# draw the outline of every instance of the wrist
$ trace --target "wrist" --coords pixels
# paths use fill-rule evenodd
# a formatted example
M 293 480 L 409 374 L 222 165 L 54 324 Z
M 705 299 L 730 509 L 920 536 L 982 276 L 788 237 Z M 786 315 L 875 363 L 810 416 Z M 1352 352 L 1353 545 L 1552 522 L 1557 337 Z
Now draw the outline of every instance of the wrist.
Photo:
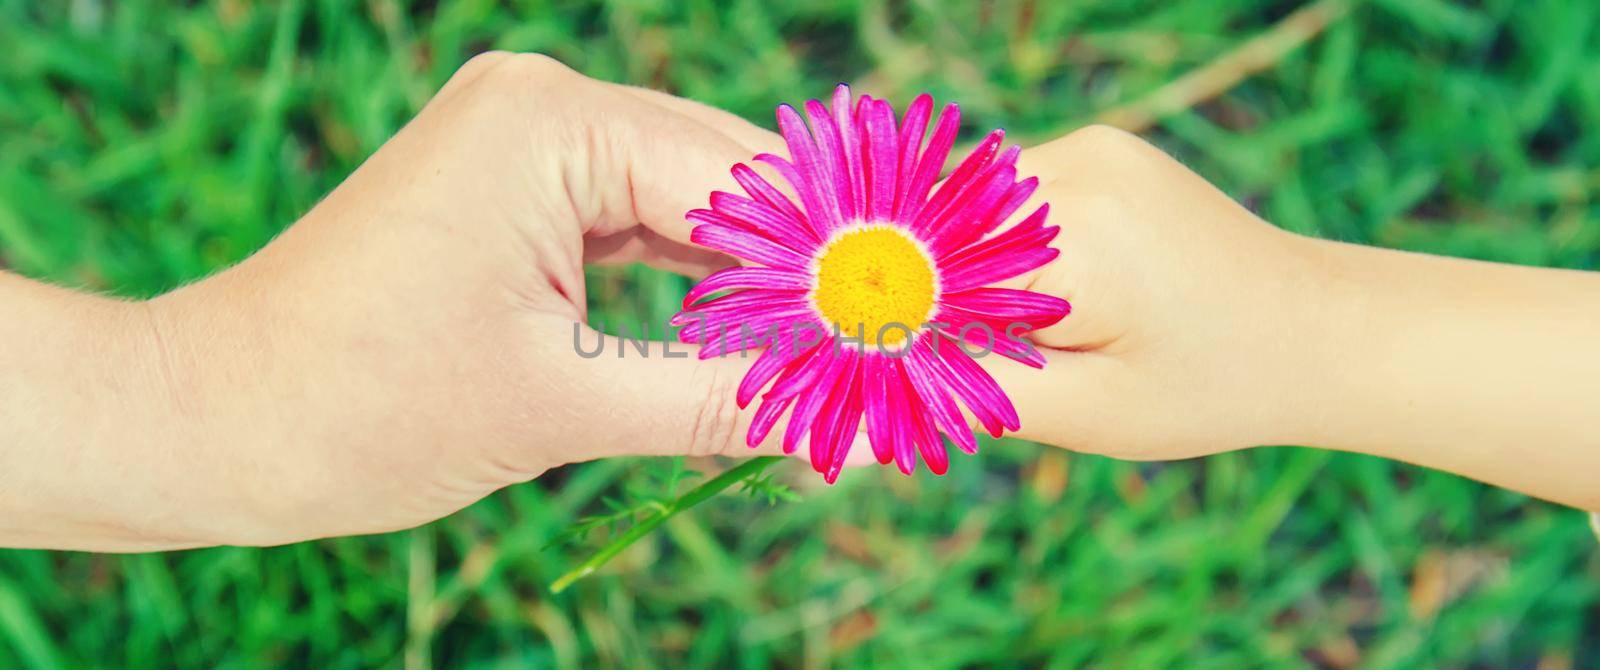
M 1262 428 L 1253 436 L 1256 444 L 1309 446 L 1354 451 L 1371 451 L 1377 445 L 1391 444 L 1361 432 L 1377 426 L 1378 414 L 1395 401 L 1386 394 L 1395 383 L 1394 371 L 1375 361 L 1387 358 L 1395 337 L 1412 327 L 1402 321 L 1410 315 L 1387 304 L 1394 299 L 1393 280 L 1369 254 L 1393 252 L 1276 231 L 1279 243 L 1269 255 L 1278 262 L 1261 282 L 1269 286 L 1258 323 L 1236 324 L 1235 328 L 1266 333 L 1244 352 L 1258 363 L 1242 375 L 1257 382 L 1246 396 L 1261 409 L 1254 420 L 1241 422 Z
M 1488 263 L 1330 242 L 1316 242 L 1316 306 L 1310 310 L 1321 325 L 1305 330 L 1302 385 L 1306 390 L 1292 443 L 1369 454 L 1436 468 L 1576 506 L 1593 508 L 1600 504 L 1587 480 L 1566 473 L 1593 472 L 1599 466 L 1593 433 L 1580 418 L 1593 413 L 1592 399 L 1600 392 L 1600 357 L 1592 353 L 1593 334 L 1600 331 L 1600 314 L 1591 309 L 1600 299 L 1600 279 L 1593 274 Z
M 7 425 L 8 439 L 0 444 L 0 511 L 0 545 L 122 551 L 187 547 L 215 543 L 212 526 L 226 509 L 205 496 L 214 482 L 203 481 L 204 460 L 193 453 L 188 424 L 175 418 L 178 405 L 153 303 L 112 300 L 0 275 L 0 299 L 10 312 L 0 330 L 5 353 L 0 353 L 0 425 Z
M 1459 336 L 1471 336 L 1471 325 L 1460 317 L 1481 309 L 1458 295 L 1467 287 L 1452 287 L 1450 265 L 1459 261 L 1378 248 L 1321 240 L 1308 240 L 1312 291 L 1304 302 L 1306 328 L 1302 334 L 1301 380 L 1306 400 L 1295 443 L 1412 461 L 1425 460 L 1414 451 L 1449 429 L 1436 423 L 1438 416 L 1451 414 L 1452 394 L 1473 382 L 1464 375 L 1471 367 L 1458 366 L 1454 360 Z
M 300 538 L 284 536 L 281 520 L 297 514 L 285 508 L 284 489 L 302 476 L 304 464 L 286 434 L 292 411 L 285 406 L 272 372 L 287 365 L 286 346 L 272 324 L 271 292 L 254 279 L 249 268 L 241 266 L 138 305 L 148 326 L 145 330 L 151 380 L 148 414 L 176 474 L 165 478 L 177 507 L 167 526 L 190 544 L 272 544 Z

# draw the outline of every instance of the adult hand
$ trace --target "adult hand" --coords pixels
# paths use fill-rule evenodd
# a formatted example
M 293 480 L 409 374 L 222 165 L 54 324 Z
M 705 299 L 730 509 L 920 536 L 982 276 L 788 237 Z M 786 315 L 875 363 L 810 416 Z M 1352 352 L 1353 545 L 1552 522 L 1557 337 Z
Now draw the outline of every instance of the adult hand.
M 268 544 L 410 527 L 446 515 L 507 484 L 524 481 L 560 464 L 622 454 L 747 454 L 736 433 L 731 391 L 748 361 L 696 361 L 683 345 L 619 359 L 615 340 L 597 358 L 579 356 L 574 337 L 592 352 L 596 335 L 585 328 L 584 263 L 644 262 L 666 269 L 700 275 L 732 261 L 689 244 L 684 211 L 703 205 L 710 190 L 735 188 L 728 167 L 774 145 L 773 136 L 731 115 L 662 94 L 590 80 L 545 57 L 494 53 L 474 58 L 453 77 L 419 115 L 316 207 L 264 250 L 230 270 L 146 303 L 119 303 L 7 280 L 12 292 L 38 296 L 39 309 L 8 324 L 7 341 L 37 341 L 41 350 L 0 359 L 13 380 L 41 379 L 97 365 L 119 370 L 114 379 L 12 388 L 33 412 L 2 424 L 24 426 L 0 458 L 11 484 L 0 491 L 0 545 L 122 550 L 225 544 Z M 94 338 L 68 345 L 61 331 L 95 333 Z M 126 352 L 116 364 L 94 356 L 111 351 Z

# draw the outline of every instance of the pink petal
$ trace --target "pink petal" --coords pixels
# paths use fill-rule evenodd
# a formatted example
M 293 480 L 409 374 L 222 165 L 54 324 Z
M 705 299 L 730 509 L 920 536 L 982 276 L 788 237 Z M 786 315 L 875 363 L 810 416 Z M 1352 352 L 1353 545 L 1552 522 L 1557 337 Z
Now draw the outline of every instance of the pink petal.
M 953 343 L 946 342 L 941 346 L 935 346 L 938 358 L 944 363 L 944 370 L 950 377 L 946 380 L 973 413 L 980 418 L 991 435 L 995 437 L 1001 437 L 1002 428 L 1014 431 L 1020 428 L 1020 419 L 1009 398 L 994 379 L 973 359 Z
M 920 445 L 924 432 L 924 423 L 929 421 L 927 412 L 912 409 L 920 400 L 905 371 L 903 359 L 885 357 L 884 361 L 886 374 L 885 383 L 887 387 L 890 413 L 895 425 L 895 457 L 897 465 L 904 474 L 909 475 L 915 471 L 918 451 L 924 448 Z M 938 440 L 936 431 L 931 431 L 935 434 L 931 443 L 938 446 L 939 454 L 943 453 L 942 444 Z M 935 459 L 924 455 L 932 469 Z
M 894 459 L 895 450 L 894 419 L 890 413 L 890 401 L 887 380 L 887 357 L 880 355 L 869 355 L 863 359 L 863 391 L 868 437 L 877 460 L 882 464 L 887 464 Z
M 948 469 L 948 454 L 941 439 L 932 414 L 917 406 L 920 401 L 920 396 L 910 381 L 910 373 L 903 364 L 901 368 L 904 373 L 904 380 L 907 408 L 913 410 L 906 413 L 907 425 L 916 449 L 921 455 L 923 460 L 935 475 L 943 475 Z
M 763 232 L 765 236 L 801 253 L 808 255 L 814 254 L 820 243 L 807 226 L 797 223 L 781 212 L 755 200 L 720 191 L 714 191 L 709 198 L 713 210 L 747 223 L 750 228 Z
M 846 369 L 840 373 L 837 384 L 830 395 L 826 415 L 818 421 L 811 436 L 813 465 L 824 474 L 824 480 L 831 484 L 836 480 L 859 427 L 863 409 L 860 368 L 863 356 L 850 349 L 843 354 L 848 360 Z
M 822 365 L 814 378 L 814 382 L 806 385 L 797 400 L 784 436 L 783 448 L 785 453 L 793 453 L 802 437 L 815 428 L 814 424 L 832 390 L 842 382 L 841 378 L 848 362 L 848 357 L 843 352 L 851 351 L 845 348 L 840 355 L 824 355 L 813 358 L 822 360 Z M 821 468 L 817 461 L 813 459 L 813 466 L 821 473 Z M 779 385 L 783 384 L 785 380 L 780 380 Z M 817 367 L 815 362 L 810 367 Z
M 889 104 L 883 101 L 875 101 L 864 113 L 863 153 L 866 163 L 865 167 L 867 204 L 865 208 L 867 220 L 888 221 L 892 215 L 897 183 L 898 140 L 893 111 Z
M 793 108 L 783 104 L 778 110 L 779 129 L 789 148 L 793 163 L 769 154 L 760 154 L 755 158 L 773 165 L 801 195 L 803 203 L 813 225 L 823 235 L 843 224 L 829 188 L 830 166 L 824 162 L 819 149 L 808 133 L 804 122 Z
M 965 342 L 973 352 L 990 351 L 1032 367 L 1042 369 L 1047 361 L 1035 346 L 1020 337 L 1021 331 L 1006 332 L 1006 324 L 989 324 L 990 328 L 986 331 L 979 329 L 963 329 L 967 322 L 946 312 L 942 312 L 934 318 L 935 322 L 950 324 L 948 328 L 934 328 L 938 336 L 949 340 L 940 346 L 952 345 L 959 346 L 958 342 Z
M 748 220 L 741 216 L 736 216 L 724 211 L 713 209 L 695 209 L 685 213 L 685 219 L 700 225 L 715 225 L 740 231 L 746 234 L 760 238 L 772 244 L 803 254 L 808 253 L 801 250 L 815 245 L 808 245 L 803 238 L 798 240 L 780 233 L 759 223 Z
M 925 231 L 925 239 L 929 239 L 934 254 L 942 255 L 958 245 L 954 242 L 963 242 L 978 238 L 983 234 L 986 222 L 985 215 L 996 208 L 1013 186 L 1017 169 L 1011 165 L 997 163 L 991 170 L 987 170 L 967 189 L 956 197 L 936 216 L 922 223 L 920 230 Z
M 719 225 L 703 224 L 692 229 L 691 239 L 694 243 L 729 254 L 748 261 L 779 268 L 802 271 L 808 266 L 810 259 L 804 255 L 746 231 Z
M 851 101 L 851 92 L 847 85 L 841 84 L 835 88 L 831 109 L 840 134 L 840 140 L 844 150 L 845 165 L 851 196 L 852 209 L 845 210 L 845 218 L 849 220 L 861 218 L 864 199 L 862 171 L 862 158 L 858 133 L 859 125 L 854 117 Z
M 675 326 L 683 326 L 713 317 L 728 315 L 740 317 L 769 313 L 773 311 L 786 310 L 808 306 L 805 300 L 806 290 L 802 288 L 781 290 L 765 289 L 754 289 L 736 292 L 699 303 L 676 314 L 668 322 Z
M 825 481 L 830 484 L 835 483 L 847 459 L 848 454 L 858 433 L 864 411 L 864 401 L 861 396 L 858 371 L 858 380 L 853 385 L 842 414 L 833 430 L 834 439 L 829 451 L 829 465 L 824 474 Z
M 965 378 L 959 377 L 947 366 L 945 359 L 949 351 L 960 349 L 950 343 L 935 344 L 941 349 L 938 353 L 912 353 L 918 359 L 916 364 L 937 382 L 939 386 L 952 392 L 991 435 L 999 438 L 1004 427 L 1002 421 L 990 404 L 985 403 L 974 388 L 967 384 Z M 966 358 L 965 352 L 958 351 L 954 356 Z M 930 338 L 930 342 L 939 342 L 939 340 Z
M 761 396 L 765 399 L 774 399 L 799 396 L 822 380 L 835 357 L 831 353 L 832 345 L 828 341 L 807 350 L 811 353 L 799 355 L 785 367 L 785 371 L 767 392 Z
M 974 180 L 990 163 L 1003 139 L 1004 131 L 997 129 L 989 134 L 958 166 L 916 213 L 912 226 L 913 230 L 921 230 L 935 217 L 944 211 L 951 201 L 968 188 Z
M 769 289 L 799 291 L 808 291 L 809 278 L 807 274 L 774 268 L 758 267 L 731 267 L 716 271 L 691 288 L 683 300 L 682 306 L 686 308 L 710 294 L 722 291 L 736 289 Z
M 1059 256 L 1059 250 L 1051 247 L 1038 246 L 1024 251 L 1019 250 L 1009 254 L 996 253 L 980 262 L 971 264 L 959 271 L 944 276 L 948 290 L 957 291 L 998 282 L 1018 276 L 1048 264 Z
M 919 159 L 897 219 L 901 221 L 914 220 L 927 201 L 928 193 L 936 181 L 952 148 L 959 127 L 960 115 L 959 107 L 952 103 L 942 110 L 928 145 Z
M 896 464 L 903 473 L 909 475 L 915 471 L 917 460 L 917 451 L 914 440 L 907 393 L 914 397 L 914 391 L 909 390 L 909 384 L 902 369 L 903 365 L 900 359 L 888 356 L 879 356 L 883 381 L 885 414 L 892 430 L 891 446 Z
M 927 124 L 932 110 L 932 97 L 926 94 L 921 94 L 916 97 L 907 109 L 901 124 L 898 145 L 900 149 L 897 173 L 899 177 L 891 215 L 893 219 L 900 220 L 912 182 L 912 175 L 916 166 L 917 156 L 923 142 Z
M 698 356 L 701 360 L 727 356 L 763 346 L 790 347 L 792 342 L 791 334 L 797 325 L 812 320 L 814 316 L 810 309 L 794 311 L 772 311 L 757 317 L 741 317 L 713 330 L 700 349 Z
M 742 379 L 736 394 L 736 404 L 744 409 L 769 382 L 792 363 L 804 357 L 812 355 L 816 351 L 814 347 L 806 349 L 799 353 L 791 352 L 789 346 L 779 343 L 765 350 Z
M 1048 212 L 1048 204 L 1041 207 L 1019 224 L 993 237 L 938 259 L 942 284 L 946 291 L 959 291 L 1008 279 L 1044 265 L 1058 256 L 1059 251 L 1046 245 L 1059 234 L 1059 227 L 1040 227 Z
M 715 304 L 715 310 L 703 311 L 698 307 L 678 312 L 669 321 L 670 325 L 681 326 L 677 340 L 686 343 L 706 345 L 699 354 L 703 360 L 720 354 L 711 346 L 724 338 L 741 337 L 747 333 L 753 338 L 766 334 L 774 325 L 780 328 L 797 328 L 804 324 L 814 324 L 815 316 L 809 307 L 788 305 L 781 301 L 774 304 L 742 309 Z M 762 300 L 761 291 L 748 291 L 752 296 L 737 294 L 743 300 Z
M 913 358 L 904 365 L 907 375 L 936 423 L 960 448 L 969 453 L 974 453 L 978 447 L 971 430 L 961 415 L 958 407 L 931 372 Z M 923 339 L 912 345 L 914 349 L 918 347 L 927 348 L 927 340 Z
M 817 232 L 808 219 L 790 199 L 753 169 L 742 163 L 734 165 L 731 171 L 735 179 L 751 197 L 776 211 L 789 220 L 798 228 L 806 232 L 808 239 L 818 242 L 822 241 L 821 235 Z
M 966 246 L 990 233 L 1006 221 L 1036 190 L 1039 180 L 1035 177 L 1030 177 L 1019 182 L 1014 182 L 999 203 L 978 214 L 975 225 L 964 227 L 960 234 L 951 234 L 935 242 L 935 253 L 941 255 Z M 1015 179 L 1014 173 L 1011 178 Z
M 1014 184 L 1012 189 L 1007 195 L 1000 208 L 990 215 L 990 225 L 996 227 L 1012 216 L 1035 192 L 1039 184 L 1039 177 L 1029 177 Z M 984 231 L 985 235 L 994 228 Z
M 754 448 L 763 442 L 783 413 L 793 402 L 792 397 L 776 400 L 767 399 L 763 401 L 753 417 L 752 424 L 747 432 L 746 440 L 747 446 Z
M 754 160 L 765 163 L 772 167 L 788 182 L 792 185 L 800 197 L 806 213 L 807 226 L 815 233 L 815 239 L 820 240 L 826 239 L 839 224 L 839 216 L 836 210 L 836 203 L 822 198 L 817 190 L 812 187 L 809 179 L 802 175 L 799 168 L 789 161 L 781 157 L 766 153 L 755 155 Z
M 1040 329 L 1058 322 L 1070 312 L 1070 305 L 1066 300 L 1037 292 L 1003 288 L 976 288 L 960 292 L 943 294 L 940 300 L 945 306 L 987 321 L 1009 324 L 1018 323 L 1027 324 L 1030 329 Z
M 845 221 L 853 219 L 856 208 L 851 183 L 854 178 L 849 169 L 842 137 L 848 129 L 841 128 L 822 104 L 814 99 L 804 103 L 805 112 L 821 150 L 821 156 L 827 168 L 824 173 L 828 181 L 828 190 L 832 203 Z
M 988 137 L 994 140 L 994 144 L 980 144 L 938 189 L 914 222 L 913 228 L 920 230 L 937 230 L 935 226 L 957 217 L 969 220 L 979 219 L 989 210 L 970 207 L 975 198 L 991 189 L 999 188 L 1002 194 L 992 200 L 997 204 L 1015 180 L 1015 161 L 1020 155 L 1020 147 L 1014 146 L 1008 148 L 995 159 L 993 154 L 1003 139 L 1003 130 L 996 130 Z M 1011 168 L 1010 176 L 1002 181 L 998 177 L 1005 168 Z M 967 221 L 967 225 L 974 225 L 976 221 Z

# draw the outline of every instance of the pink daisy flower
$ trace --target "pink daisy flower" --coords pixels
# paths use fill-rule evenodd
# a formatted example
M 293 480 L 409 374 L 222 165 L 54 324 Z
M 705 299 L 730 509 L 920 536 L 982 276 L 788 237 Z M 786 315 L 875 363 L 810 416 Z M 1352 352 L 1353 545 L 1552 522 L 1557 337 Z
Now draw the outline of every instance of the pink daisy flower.
M 919 455 L 936 475 L 949 468 L 942 436 L 970 454 L 978 445 L 957 401 L 994 437 L 1019 428 L 1019 418 L 1008 397 L 973 357 L 994 352 L 1040 369 L 1046 359 L 1018 335 L 1056 323 L 1071 311 L 1066 301 L 1039 293 L 987 286 L 1048 264 L 1059 252 L 1047 246 L 1060 228 L 1046 225 L 1047 203 L 1004 232 L 995 232 L 1035 191 L 1037 178 L 1017 179 L 1018 146 L 1000 150 L 1004 131 L 991 132 L 936 189 L 935 184 L 957 135 L 960 109 L 952 103 L 943 108 L 924 147 L 933 104 L 928 94 L 917 96 L 898 123 L 890 104 L 864 95 L 853 103 L 849 87 L 840 85 L 829 108 L 814 99 L 804 104 L 804 115 L 788 105 L 778 107 L 777 119 L 792 158 L 764 154 L 754 157 L 780 173 L 800 200 L 798 204 L 743 163 L 731 171 L 749 197 L 714 191 L 709 208 L 688 212 L 694 242 L 741 258 L 748 265 L 715 272 L 690 291 L 674 321 L 684 342 L 702 344 L 701 359 L 765 347 L 736 391 L 742 409 L 760 394 L 761 402 L 746 438 L 751 447 L 763 441 L 784 413 L 791 415 L 781 443 L 790 454 L 808 434 L 811 465 L 831 483 L 836 479 L 863 420 L 877 460 L 912 474 Z

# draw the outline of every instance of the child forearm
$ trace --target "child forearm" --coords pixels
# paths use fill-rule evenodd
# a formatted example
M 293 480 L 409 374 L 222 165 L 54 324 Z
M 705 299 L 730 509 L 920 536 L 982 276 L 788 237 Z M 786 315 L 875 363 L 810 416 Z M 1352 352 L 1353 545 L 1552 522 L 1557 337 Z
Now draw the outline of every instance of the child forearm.
M 1436 257 L 1318 241 L 1326 256 L 1326 329 L 1309 340 L 1322 369 L 1308 369 L 1308 383 L 1324 390 L 1315 395 L 1303 441 L 1313 445 L 1376 454 L 1438 468 L 1580 508 L 1600 510 L 1600 281 L 1600 274 L 1524 267 Z

